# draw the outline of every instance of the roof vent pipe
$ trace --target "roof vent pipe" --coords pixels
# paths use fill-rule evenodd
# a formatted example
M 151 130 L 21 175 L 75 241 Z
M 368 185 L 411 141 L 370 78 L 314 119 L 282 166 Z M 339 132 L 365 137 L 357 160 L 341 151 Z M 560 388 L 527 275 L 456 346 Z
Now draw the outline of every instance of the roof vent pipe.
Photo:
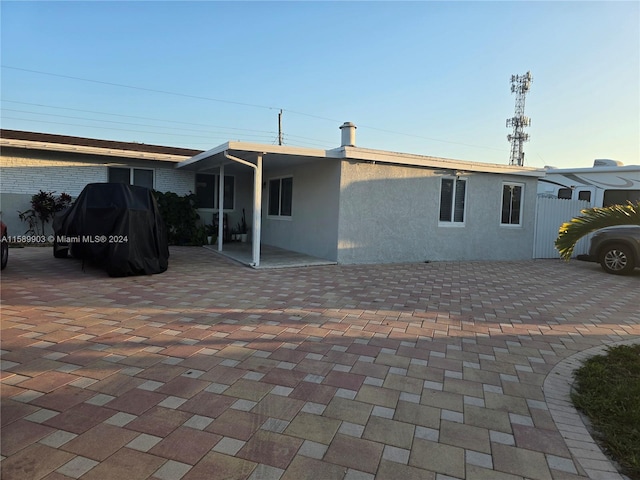
M 350 122 L 345 122 L 340 128 L 342 132 L 342 137 L 341 146 L 344 147 L 348 146 L 351 147 L 355 147 L 355 135 L 356 125 Z

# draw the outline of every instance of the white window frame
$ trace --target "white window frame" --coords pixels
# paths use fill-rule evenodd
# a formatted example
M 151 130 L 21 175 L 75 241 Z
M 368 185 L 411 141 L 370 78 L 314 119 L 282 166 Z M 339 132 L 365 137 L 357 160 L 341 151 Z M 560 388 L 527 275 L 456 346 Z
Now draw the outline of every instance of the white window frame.
M 213 207 L 200 207 L 199 210 L 208 211 L 218 211 L 219 199 L 219 179 L 220 175 L 218 173 L 214 173 L 198 172 L 198 174 L 209 175 L 214 177 L 214 188 L 213 203 Z M 235 211 L 236 199 L 236 176 L 232 175 L 224 174 L 225 181 L 231 177 L 233 185 L 233 189 L 232 208 L 223 208 L 223 212 L 230 212 Z M 196 181 L 197 183 L 197 176 Z M 197 190 L 197 184 L 196 187 Z
M 291 215 L 282 215 L 282 180 L 287 179 L 291 179 L 293 185 L 293 175 L 281 175 L 283 176 L 273 177 L 268 179 L 268 183 L 267 206 L 267 218 L 271 219 L 282 220 L 292 220 L 293 216 L 293 186 L 292 184 L 291 199 Z M 273 181 L 279 181 L 280 187 L 279 194 L 280 192 L 278 203 L 278 214 L 276 215 L 270 213 L 271 191 L 271 185 Z
M 234 175 L 225 174 L 224 177 L 225 177 L 224 181 L 226 185 L 227 179 L 231 178 L 233 187 L 232 205 L 230 209 L 223 207 L 223 211 L 235 211 L 236 207 L 237 195 L 237 187 L 236 176 Z M 219 207 L 219 180 L 220 174 L 216 174 L 215 186 L 214 207 L 217 210 Z M 223 203 L 224 201 L 224 191 L 223 193 Z
M 437 215 L 438 213 L 438 226 L 441 227 L 457 227 L 455 228 L 465 227 L 467 215 L 467 209 L 468 187 L 469 184 L 468 177 L 458 176 L 448 176 L 440 178 L 440 186 L 438 208 Z M 446 180 L 453 180 L 453 185 L 450 220 L 441 220 L 440 216 L 442 205 L 442 195 L 443 181 Z M 465 188 L 462 213 L 463 217 L 463 221 L 455 221 L 456 203 L 456 197 L 457 181 L 464 181 Z
M 510 228 L 522 228 L 523 214 L 524 206 L 524 202 L 525 184 L 517 182 L 502 182 L 501 187 L 501 197 L 499 217 L 499 223 L 501 227 Z M 502 217 L 503 211 L 503 207 L 505 200 L 504 196 L 505 194 L 505 187 L 521 187 L 520 199 L 519 214 L 518 223 L 503 223 Z M 509 219 L 511 216 L 509 214 Z

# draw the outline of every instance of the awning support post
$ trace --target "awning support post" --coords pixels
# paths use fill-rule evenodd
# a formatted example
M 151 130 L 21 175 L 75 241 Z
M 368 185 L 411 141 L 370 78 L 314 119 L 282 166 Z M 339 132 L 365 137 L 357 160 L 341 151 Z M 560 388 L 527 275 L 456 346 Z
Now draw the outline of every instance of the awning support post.
M 220 253 L 223 249 L 224 221 L 224 164 L 220 166 L 219 182 L 218 195 L 218 250 Z
M 260 263 L 261 224 L 261 205 L 262 201 L 261 197 L 262 191 L 262 156 L 260 153 L 257 157 L 256 167 L 254 171 L 254 196 L 253 219 L 253 236 L 252 240 L 253 256 L 253 261 L 254 267 L 258 267 Z
M 254 169 L 254 198 L 252 252 L 252 266 L 257 268 L 260 264 L 260 252 L 261 230 L 261 205 L 262 171 L 262 154 L 257 155 L 256 165 L 250 162 L 230 155 L 225 150 L 224 156 L 228 159 L 248 166 Z

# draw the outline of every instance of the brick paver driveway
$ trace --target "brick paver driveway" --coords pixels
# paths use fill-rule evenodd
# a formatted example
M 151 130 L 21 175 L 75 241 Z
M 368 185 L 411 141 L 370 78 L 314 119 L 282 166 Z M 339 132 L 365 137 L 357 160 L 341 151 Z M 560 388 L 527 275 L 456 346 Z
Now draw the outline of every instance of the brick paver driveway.
M 640 271 L 629 277 L 608 276 L 592 263 L 554 261 L 441 263 L 374 266 L 335 266 L 259 271 L 240 266 L 201 248 L 173 248 L 169 271 L 161 275 L 113 279 L 74 260 L 54 260 L 49 249 L 12 249 L 8 269 L 2 274 L 2 478 L 7 480 L 114 479 L 428 479 L 570 479 L 601 475 L 607 466 L 559 392 L 542 387 L 560 377 L 564 360 L 591 347 L 640 337 Z

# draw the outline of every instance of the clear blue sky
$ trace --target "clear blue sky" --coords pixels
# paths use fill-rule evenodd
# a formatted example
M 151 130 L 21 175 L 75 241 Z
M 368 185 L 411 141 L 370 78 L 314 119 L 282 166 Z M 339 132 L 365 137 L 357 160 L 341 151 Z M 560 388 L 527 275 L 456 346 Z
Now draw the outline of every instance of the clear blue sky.
M 515 95 L 510 92 L 510 75 L 532 72 L 533 81 L 524 112 L 532 119 L 526 151 L 526 166 L 590 167 L 594 158 L 613 158 L 628 164 L 640 164 L 640 2 L 89 2 L 1 2 L 1 119 L 3 128 L 195 148 L 206 150 L 229 140 L 276 143 L 278 109 L 283 109 L 284 144 L 328 149 L 340 146 L 339 126 L 346 120 L 357 124 L 357 146 L 508 165 L 510 148 L 505 121 L 514 114 Z

